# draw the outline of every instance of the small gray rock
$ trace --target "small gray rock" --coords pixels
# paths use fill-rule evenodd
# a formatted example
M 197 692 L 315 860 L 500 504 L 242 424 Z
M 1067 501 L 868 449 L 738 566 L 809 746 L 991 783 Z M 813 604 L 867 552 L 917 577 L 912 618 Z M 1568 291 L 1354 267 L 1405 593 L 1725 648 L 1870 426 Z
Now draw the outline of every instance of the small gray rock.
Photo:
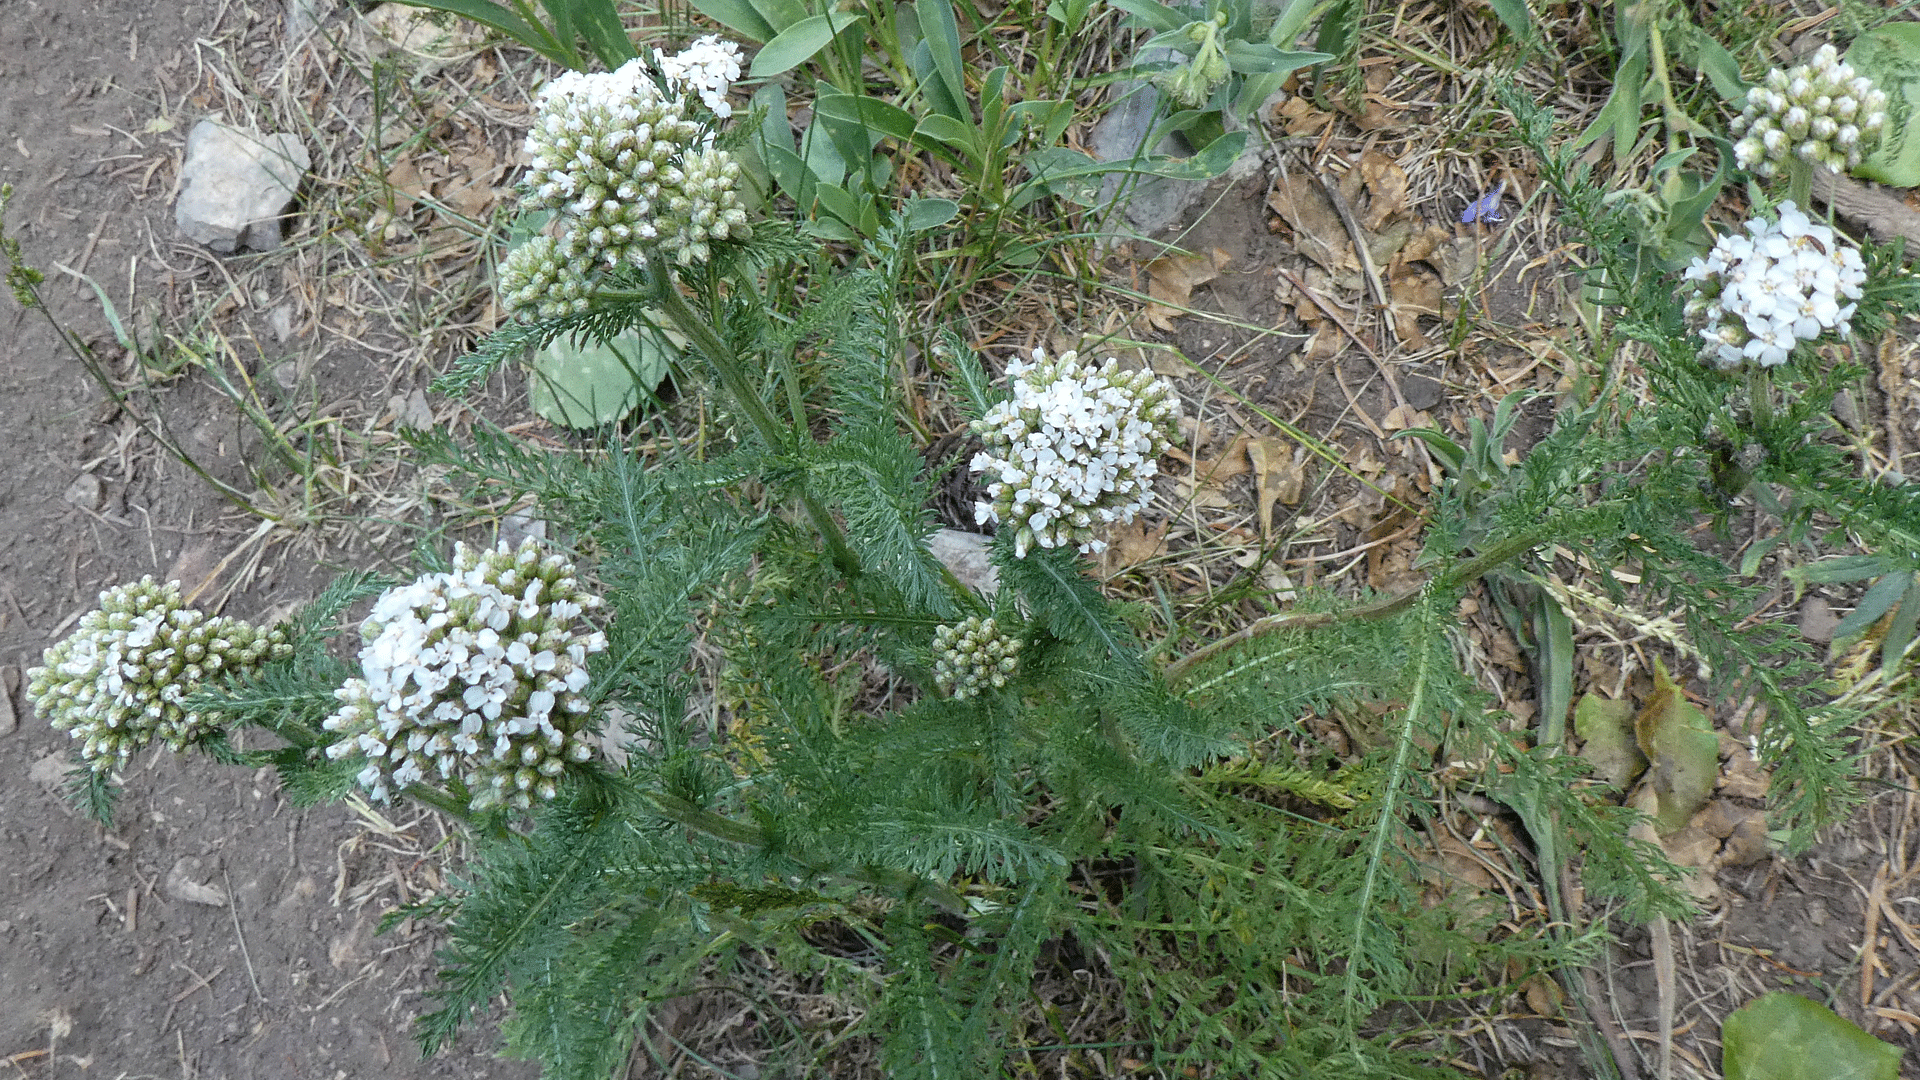
M 1830 643 L 1840 619 L 1826 600 L 1817 596 L 1808 596 L 1803 602 L 1799 611 L 1799 630 L 1808 641 L 1820 644 Z
M 163 888 L 164 892 L 173 899 L 216 907 L 225 907 L 228 902 L 227 893 L 222 888 L 197 880 L 204 875 L 202 860 L 186 856 L 176 862 L 166 877 Z
M 283 217 L 312 159 L 295 134 L 263 135 L 204 120 L 191 129 L 176 210 L 176 224 L 183 235 L 224 255 L 244 247 L 265 252 L 280 246 Z
M 998 571 L 991 561 L 989 550 L 992 539 L 984 535 L 951 529 L 941 529 L 928 539 L 930 552 L 953 573 L 960 582 L 989 598 L 996 594 L 999 586 Z
M 103 482 L 91 473 L 80 473 L 63 494 L 64 501 L 85 510 L 98 511 L 104 503 L 105 491 Z

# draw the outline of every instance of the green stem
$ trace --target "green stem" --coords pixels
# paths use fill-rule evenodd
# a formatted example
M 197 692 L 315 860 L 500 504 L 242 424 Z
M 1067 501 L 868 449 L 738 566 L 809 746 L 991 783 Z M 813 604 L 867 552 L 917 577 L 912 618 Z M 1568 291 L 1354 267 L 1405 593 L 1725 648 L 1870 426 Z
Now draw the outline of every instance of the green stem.
M 1747 381 L 1753 430 L 1756 435 L 1763 434 L 1772 422 L 1771 381 L 1769 369 L 1755 365 L 1748 368 Z
M 1787 171 L 1788 181 L 1788 198 L 1803 212 L 1811 212 L 1811 189 L 1813 165 L 1795 154 L 1789 158 Z
M 656 286 L 653 297 L 676 327 L 687 336 L 711 364 L 726 389 L 758 434 L 772 448 L 794 448 L 797 440 L 805 437 L 804 430 L 787 431 L 774 419 L 732 348 L 687 302 L 664 271 L 656 267 L 647 271 Z M 833 561 L 845 576 L 854 577 L 861 573 L 859 562 L 847 543 L 843 531 L 819 497 L 802 488 L 800 499 L 822 536 Z

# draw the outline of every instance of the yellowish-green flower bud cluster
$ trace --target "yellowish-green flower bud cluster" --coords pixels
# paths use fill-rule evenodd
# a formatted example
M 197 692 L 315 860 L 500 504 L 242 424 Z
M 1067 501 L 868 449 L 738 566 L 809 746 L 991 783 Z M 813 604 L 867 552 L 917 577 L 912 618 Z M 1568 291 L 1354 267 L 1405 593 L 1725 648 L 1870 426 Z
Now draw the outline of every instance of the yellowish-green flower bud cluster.
M 533 238 L 510 252 L 500 266 L 498 290 L 506 309 L 526 321 L 544 321 L 584 312 L 588 309 L 591 286 L 565 244 L 551 237 L 542 235 Z
M 1837 172 L 1856 168 L 1879 141 L 1887 121 L 1887 95 L 1840 58 L 1834 46 L 1824 44 L 1807 64 L 1769 71 L 1763 82 L 1749 90 L 1741 114 L 1731 123 L 1737 164 L 1761 176 L 1770 178 L 1795 157 Z
M 45 651 L 42 666 L 28 670 L 28 699 L 54 729 L 68 731 L 95 772 L 122 766 L 130 755 L 157 738 L 177 752 L 217 731 L 226 722 L 220 715 L 185 709 L 181 702 L 206 680 L 244 671 L 292 652 L 284 630 L 258 628 L 232 617 L 212 617 L 184 605 L 177 582 L 159 584 L 149 576 L 138 582 L 102 591 L 99 608 L 83 616 L 73 634 Z
M 1001 688 L 1016 673 L 1022 640 L 1001 630 L 994 618 L 975 616 L 956 624 L 941 625 L 936 629 L 933 643 L 935 681 L 940 690 L 957 699 L 965 699 L 978 695 L 988 688 Z
M 358 754 L 367 761 L 357 780 L 378 801 L 412 784 L 461 785 L 475 811 L 502 804 L 521 809 L 554 797 L 567 766 L 590 758 L 587 656 L 607 648 L 604 633 L 576 629 L 581 614 L 603 603 L 579 584 L 572 564 L 559 554 L 545 555 L 531 538 L 516 548 L 475 549 L 457 544 L 451 572 L 431 574 L 382 594 L 360 629 L 362 678 L 351 679 L 335 693 L 343 706 L 322 724 L 341 737 L 327 749 L 333 759 Z

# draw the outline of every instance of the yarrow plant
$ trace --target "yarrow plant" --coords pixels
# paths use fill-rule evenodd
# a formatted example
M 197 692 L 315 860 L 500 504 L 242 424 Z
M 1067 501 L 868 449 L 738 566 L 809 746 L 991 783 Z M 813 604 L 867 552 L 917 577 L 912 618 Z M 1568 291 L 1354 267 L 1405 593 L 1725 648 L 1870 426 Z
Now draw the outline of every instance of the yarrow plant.
M 722 119 L 731 118 L 733 111 L 726 94 L 741 74 L 741 50 L 738 43 L 725 39 L 716 34 L 701 37 L 680 53 L 669 57 L 656 49 L 653 53 L 654 63 L 672 90 L 697 93 L 710 112 Z
M 360 628 L 362 675 L 335 691 L 343 706 L 322 724 L 339 737 L 326 751 L 335 759 L 361 754 L 367 763 L 356 779 L 376 800 L 389 800 L 396 790 L 423 783 L 443 784 L 477 811 L 502 804 L 525 810 L 535 801 L 552 799 L 568 764 L 584 762 L 593 754 L 587 725 L 587 657 L 607 648 L 604 633 L 577 629 L 581 614 L 601 607 L 602 600 L 581 588 L 572 563 L 556 553 L 544 556 L 531 538 L 514 550 L 503 544 L 489 551 L 457 544 L 451 569 L 384 592 Z
M 1809 62 L 1791 68 L 1770 70 L 1762 83 L 1749 89 L 1741 113 L 1732 123 L 1737 164 L 1764 177 L 1771 177 L 1795 158 L 1837 172 L 1856 168 L 1879 140 L 1887 122 L 1887 95 L 1841 59 L 1832 44 L 1823 45 Z
M 74 633 L 45 651 L 42 666 L 28 670 L 28 696 L 39 715 L 80 743 L 81 756 L 97 774 L 123 765 L 130 755 L 157 738 L 177 752 L 219 731 L 225 725 L 223 716 L 185 708 L 182 702 L 206 680 L 247 671 L 291 652 L 284 630 L 262 629 L 230 617 L 211 617 L 184 604 L 176 581 L 162 585 L 148 577 L 101 592 L 98 608 L 82 617 Z
M 941 625 L 936 629 L 933 644 L 935 657 L 934 672 L 937 687 L 952 697 L 963 700 L 977 695 L 986 689 L 1004 687 L 1017 670 L 1022 641 L 1017 636 L 1002 630 L 995 618 L 974 616 L 956 624 Z
M 1846 338 L 1867 274 L 1859 251 L 1839 241 L 1829 227 L 1813 223 L 1792 201 L 1779 204 L 1777 221 L 1749 220 L 1746 235 L 1722 236 L 1705 257 L 1695 259 L 1685 272 L 1685 280 L 1694 283 L 1685 309 L 1703 342 L 1701 360 L 1726 371 L 1745 364 L 1771 368 L 1785 362 L 1798 342 L 1814 340 L 1829 332 Z
M 523 182 L 523 207 L 559 211 L 563 230 L 557 238 L 535 239 L 510 252 L 500 269 L 500 293 L 507 310 L 523 321 L 543 320 L 584 311 L 594 275 L 600 271 L 643 270 L 657 257 L 686 266 L 707 262 L 713 241 L 748 239 L 752 231 L 736 191 L 741 168 L 730 152 L 711 146 L 712 133 L 692 116 L 690 92 L 697 92 L 716 115 L 729 115 L 723 95 L 739 65 L 722 46 L 706 44 L 670 59 L 669 90 L 663 92 L 644 62 L 636 58 L 610 73 L 567 72 L 540 90 L 537 117 L 524 142 L 531 166 Z
M 1158 458 L 1175 437 L 1180 404 L 1168 385 L 1147 371 L 1123 371 L 1112 358 L 1098 369 L 1080 364 L 1077 352 L 1069 351 L 1052 360 L 1037 348 L 1030 364 L 1016 360 L 1006 368 L 1012 394 L 971 426 L 986 445 L 970 462 L 974 472 L 987 474 L 989 501 L 975 504 L 978 522 L 998 521 L 1016 530 L 1015 551 L 1022 558 L 1035 543 L 1046 549 L 1072 545 L 1084 552 L 1104 551 L 1106 543 L 1093 535 L 1096 526 L 1129 522 L 1149 501 Z

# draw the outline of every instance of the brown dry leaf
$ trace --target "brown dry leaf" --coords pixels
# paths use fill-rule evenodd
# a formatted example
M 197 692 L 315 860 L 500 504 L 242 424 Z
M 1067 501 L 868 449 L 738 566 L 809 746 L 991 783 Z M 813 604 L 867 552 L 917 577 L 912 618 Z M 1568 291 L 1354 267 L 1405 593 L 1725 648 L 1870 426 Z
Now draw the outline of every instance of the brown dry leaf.
M 394 212 L 404 213 L 413 207 L 415 199 L 427 193 L 431 186 L 431 180 L 424 176 L 412 160 L 402 160 L 397 162 L 388 170 L 386 179 L 394 194 Z
M 1479 240 L 1471 235 L 1455 237 L 1443 243 L 1425 260 L 1437 270 L 1447 285 L 1457 285 L 1471 278 L 1478 267 L 1483 256 Z
M 1728 750 L 1718 793 L 1723 796 L 1747 799 L 1762 800 L 1766 798 L 1770 788 L 1770 776 L 1753 757 L 1744 744 L 1735 741 Z
M 1524 996 L 1529 1008 L 1542 1017 L 1558 1018 L 1564 1006 L 1565 993 L 1554 979 L 1544 974 L 1536 974 L 1525 983 Z
M 1429 343 L 1419 324 L 1420 316 L 1440 317 L 1444 300 L 1444 285 L 1438 276 L 1402 262 L 1389 278 L 1390 309 L 1398 337 L 1416 349 L 1425 349 Z
M 1288 135 L 1297 137 L 1316 135 L 1322 131 L 1332 122 L 1333 114 L 1317 109 L 1304 96 L 1294 95 L 1273 111 L 1273 117 L 1281 124 Z
M 1338 279 L 1356 274 L 1358 264 L 1349 239 L 1337 213 L 1318 184 L 1303 174 L 1277 176 L 1268 197 L 1268 206 L 1289 225 L 1295 234 L 1295 245 L 1301 254 L 1318 263 Z
M 1145 316 L 1152 325 L 1164 331 L 1173 331 L 1172 320 L 1188 313 L 1184 309 L 1190 305 L 1192 289 L 1215 279 L 1231 257 L 1224 251 L 1216 248 L 1211 254 L 1173 255 L 1153 260 L 1146 267 L 1149 275 L 1148 292 L 1153 299 L 1147 306 Z
M 1217 458 L 1193 460 L 1193 471 L 1205 483 L 1219 485 L 1232 478 L 1246 473 L 1249 469 L 1248 448 L 1253 439 L 1243 434 L 1234 438 Z
M 1379 422 L 1382 428 L 1388 432 L 1420 428 L 1432 428 L 1434 423 L 1430 413 L 1417 411 L 1408 405 L 1397 405 Z
M 1162 550 L 1169 522 L 1164 520 L 1151 530 L 1142 518 L 1132 522 L 1112 528 L 1107 534 L 1108 546 L 1103 557 L 1106 571 L 1111 574 L 1142 563 Z
M 1290 452 L 1288 441 L 1278 438 L 1268 437 L 1249 442 L 1246 452 L 1255 472 L 1258 513 L 1257 519 L 1264 534 L 1271 527 L 1272 507 L 1276 501 L 1295 507 L 1302 498 L 1305 480 L 1304 451 Z
M 1358 171 L 1370 195 L 1367 211 L 1361 223 L 1364 229 L 1370 232 L 1378 230 L 1390 217 L 1404 209 L 1408 187 L 1408 175 L 1391 156 L 1371 149 L 1364 152 L 1358 164 Z
M 1192 477 L 1179 477 L 1175 483 L 1175 498 L 1184 505 L 1190 501 L 1195 508 L 1224 508 L 1233 504 L 1219 485 L 1208 482 L 1202 477 L 1197 483 Z
M 449 207 L 469 220 L 485 221 L 498 195 L 493 183 L 498 164 L 491 150 L 483 145 L 476 151 L 464 155 L 457 164 L 454 175 L 460 182 L 448 185 L 443 200 Z

